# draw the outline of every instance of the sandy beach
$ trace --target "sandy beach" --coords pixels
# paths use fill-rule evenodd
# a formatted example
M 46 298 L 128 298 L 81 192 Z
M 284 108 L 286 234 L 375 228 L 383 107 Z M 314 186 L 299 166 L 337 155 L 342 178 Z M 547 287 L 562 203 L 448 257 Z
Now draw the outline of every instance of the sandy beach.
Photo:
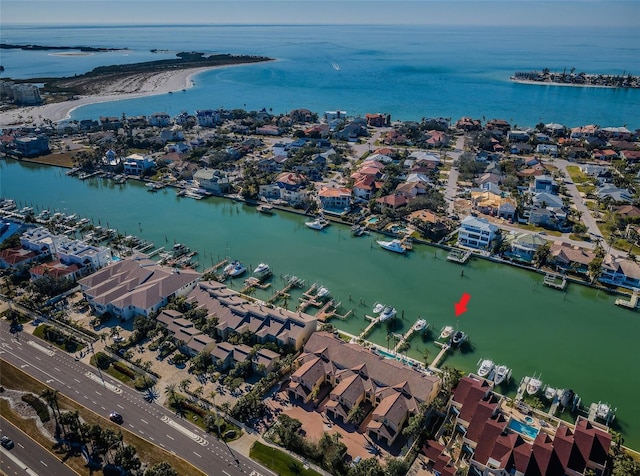
M 167 72 L 131 75 L 125 79 L 107 84 L 101 84 L 99 93 L 95 95 L 82 96 L 75 100 L 56 103 L 39 106 L 30 106 L 4 112 L 0 116 L 0 127 L 14 127 L 26 124 L 40 124 L 47 119 L 56 122 L 69 118 L 72 111 L 81 106 L 97 103 L 130 99 L 153 95 L 163 94 L 193 87 L 193 77 L 201 72 L 216 68 L 217 67 L 204 67 Z

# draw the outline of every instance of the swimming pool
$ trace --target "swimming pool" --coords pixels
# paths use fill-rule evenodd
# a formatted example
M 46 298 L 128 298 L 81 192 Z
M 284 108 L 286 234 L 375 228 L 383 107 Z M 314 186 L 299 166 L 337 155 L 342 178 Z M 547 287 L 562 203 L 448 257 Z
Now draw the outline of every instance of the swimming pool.
M 534 440 L 539 432 L 539 429 L 533 427 L 525 424 L 517 420 L 512 418 L 508 424 L 508 428 Z
M 374 224 L 378 222 L 379 218 L 380 217 L 375 216 L 368 218 L 366 221 L 366 223 L 370 224 Z

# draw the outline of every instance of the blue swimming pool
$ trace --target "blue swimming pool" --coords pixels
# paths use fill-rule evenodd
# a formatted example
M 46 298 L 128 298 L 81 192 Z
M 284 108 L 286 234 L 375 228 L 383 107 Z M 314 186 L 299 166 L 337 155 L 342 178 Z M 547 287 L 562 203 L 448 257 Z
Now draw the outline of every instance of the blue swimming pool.
M 535 439 L 538 433 L 539 433 L 539 429 L 533 427 L 525 424 L 517 420 L 512 418 L 509 422 L 508 427 L 509 428 L 523 435 L 532 439 Z
M 376 216 L 374 216 L 369 218 L 365 221 L 369 224 L 374 224 L 380 219 Z

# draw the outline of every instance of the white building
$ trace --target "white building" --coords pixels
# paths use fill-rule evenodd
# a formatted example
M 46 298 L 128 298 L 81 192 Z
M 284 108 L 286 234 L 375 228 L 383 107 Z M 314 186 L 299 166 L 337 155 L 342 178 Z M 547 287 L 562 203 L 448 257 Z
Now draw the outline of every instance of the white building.
M 161 127 L 165 127 L 171 124 L 171 118 L 168 113 L 164 112 L 157 112 L 159 113 L 154 113 L 148 117 L 148 124 L 151 126 Z
M 22 247 L 33 251 L 39 254 L 52 256 L 56 254 L 58 249 L 63 242 L 68 239 L 64 236 L 55 235 L 47 229 L 43 227 L 38 227 L 25 231 L 20 238 L 20 242 Z
M 193 175 L 193 179 L 197 182 L 200 188 L 217 195 L 228 193 L 231 187 L 230 182 L 225 173 L 219 170 L 205 168 L 199 170 Z
M 478 249 L 488 249 L 491 242 L 495 237 L 499 227 L 490 223 L 487 219 L 470 216 L 466 216 L 462 221 L 458 231 L 458 244 L 462 246 Z
M 140 175 L 146 170 L 154 166 L 155 164 L 153 160 L 148 156 L 144 156 L 140 154 L 131 154 L 125 158 L 123 163 L 124 167 L 124 173 L 128 175 Z
M 103 246 L 93 246 L 79 240 L 66 240 L 59 245 L 57 249 L 57 255 L 59 260 L 66 265 L 77 264 L 85 273 L 88 271 L 95 271 L 111 263 L 112 259 L 111 249 Z
M 221 120 L 219 111 L 209 110 L 196 110 L 196 118 L 197 124 L 203 127 L 212 127 L 216 125 Z

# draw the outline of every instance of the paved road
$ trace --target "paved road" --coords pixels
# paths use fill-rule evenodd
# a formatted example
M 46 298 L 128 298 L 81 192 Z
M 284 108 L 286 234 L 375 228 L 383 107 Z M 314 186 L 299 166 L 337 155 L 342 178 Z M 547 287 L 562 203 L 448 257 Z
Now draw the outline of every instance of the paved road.
M 244 474 L 267 475 L 272 473 L 247 457 L 230 448 L 224 443 L 208 435 L 193 424 L 178 417 L 160 405 L 146 402 L 140 393 L 92 367 L 78 361 L 61 350 L 50 348 L 46 342 L 24 332 L 14 335 L 10 334 L 8 322 L 0 322 L 0 357 L 95 412 L 106 417 L 112 411 L 116 411 L 124 417 L 124 428 L 187 460 L 206 474 L 233 476 Z
M 0 418 L 0 424 L 2 435 L 7 435 L 14 441 L 15 447 L 10 450 L 0 447 L 0 468 L 9 475 L 25 475 L 32 476 L 36 475 L 77 476 L 76 472 L 70 468 L 22 431 L 4 418 Z

